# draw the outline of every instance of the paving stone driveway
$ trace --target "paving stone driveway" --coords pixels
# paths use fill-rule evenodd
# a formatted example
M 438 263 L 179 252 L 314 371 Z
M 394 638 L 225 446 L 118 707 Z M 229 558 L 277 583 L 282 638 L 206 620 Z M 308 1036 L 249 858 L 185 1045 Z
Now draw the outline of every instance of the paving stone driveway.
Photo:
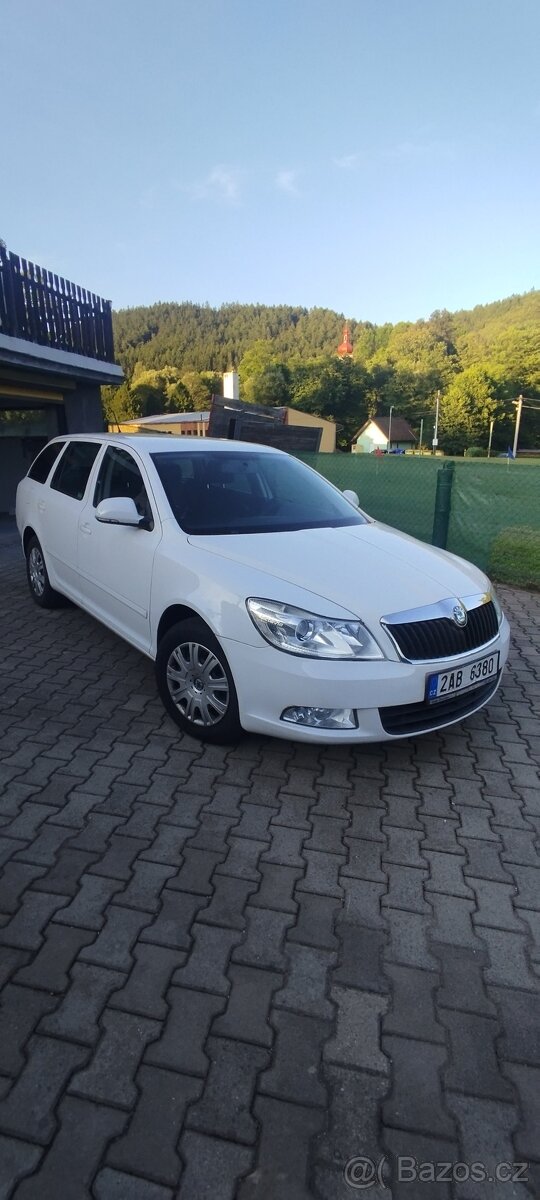
M 503 689 L 490 709 L 446 734 L 367 748 L 318 749 L 248 736 L 237 748 L 203 748 L 174 729 L 156 696 L 151 664 L 74 607 L 46 614 L 32 606 L 13 532 L 5 527 L 0 583 L 2 612 L 0 766 L 0 987 L 0 1198 L 23 1200 L 302 1200 L 310 1197 L 427 1200 L 514 1200 L 540 1194 L 540 877 L 539 700 L 538 597 L 508 590 L 503 595 L 514 629 L 513 655 Z M 529 1162 L 528 1182 L 395 1182 L 388 1188 L 368 1177 L 369 1164 L 347 1162 L 365 1155 L 377 1165 L 384 1154 L 391 1174 L 411 1176 L 410 1158 L 426 1163 Z

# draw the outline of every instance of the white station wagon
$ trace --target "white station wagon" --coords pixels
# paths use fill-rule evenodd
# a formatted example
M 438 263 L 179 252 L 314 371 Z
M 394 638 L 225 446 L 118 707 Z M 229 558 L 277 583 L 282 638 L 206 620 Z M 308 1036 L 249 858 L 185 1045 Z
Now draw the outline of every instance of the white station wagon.
M 50 607 L 66 596 L 155 661 L 158 688 L 166 708 L 181 729 L 209 742 L 235 741 L 243 730 L 312 742 L 369 742 L 419 734 L 457 722 L 486 704 L 496 691 L 508 652 L 510 629 L 487 577 L 472 564 L 378 523 L 359 510 L 354 493 L 341 493 L 310 468 L 284 453 L 265 446 L 218 440 L 95 434 L 56 438 L 43 449 L 18 487 L 16 511 L 32 595 L 38 606 Z

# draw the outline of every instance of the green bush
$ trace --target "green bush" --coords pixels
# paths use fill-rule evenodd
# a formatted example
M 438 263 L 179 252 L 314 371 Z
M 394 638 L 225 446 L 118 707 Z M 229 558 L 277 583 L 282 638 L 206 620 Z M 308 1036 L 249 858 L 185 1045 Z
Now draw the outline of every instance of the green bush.
M 491 546 L 489 571 L 494 580 L 512 585 L 540 590 L 540 530 L 529 527 L 514 527 L 502 530 L 494 540 Z
M 463 456 L 473 458 L 486 457 L 487 451 L 481 447 L 473 446 L 466 449 Z

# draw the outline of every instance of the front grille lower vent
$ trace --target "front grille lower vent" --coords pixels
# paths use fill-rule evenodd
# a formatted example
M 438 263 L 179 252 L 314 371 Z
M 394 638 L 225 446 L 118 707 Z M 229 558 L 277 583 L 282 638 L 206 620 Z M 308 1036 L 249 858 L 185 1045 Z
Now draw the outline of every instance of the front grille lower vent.
M 468 611 L 468 620 L 465 627 L 459 627 L 450 616 L 399 624 L 387 623 L 387 630 L 395 640 L 402 655 L 410 661 L 428 661 L 460 655 L 482 647 L 491 641 L 498 633 L 498 621 L 494 602 L 490 601 Z
M 495 681 L 492 677 L 488 683 L 463 693 L 458 693 L 440 702 L 429 703 L 425 701 L 413 704 L 387 707 L 379 709 L 380 720 L 385 731 L 395 736 L 411 736 L 417 733 L 441 727 L 464 718 L 488 700 L 495 692 L 500 674 Z

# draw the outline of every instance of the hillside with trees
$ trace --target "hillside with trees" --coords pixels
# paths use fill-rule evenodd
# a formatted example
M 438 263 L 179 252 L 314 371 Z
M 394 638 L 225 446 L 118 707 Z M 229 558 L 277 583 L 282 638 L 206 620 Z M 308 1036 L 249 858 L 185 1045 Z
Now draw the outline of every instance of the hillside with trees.
M 540 290 L 457 313 L 436 310 L 428 320 L 381 325 L 348 319 L 353 348 L 352 358 L 338 359 L 336 352 L 342 333 L 345 315 L 321 308 L 229 304 L 216 308 L 188 303 L 165 303 L 123 310 L 114 314 L 115 349 L 126 376 L 126 384 L 116 391 L 104 389 L 108 419 L 208 408 L 213 392 L 221 393 L 221 373 L 232 366 L 239 370 L 243 400 L 270 405 L 289 405 L 337 421 L 339 446 L 347 448 L 356 429 L 371 415 L 388 413 L 390 405 L 417 430 L 424 419 L 424 441 L 431 441 L 436 392 L 441 391 L 440 444 L 449 453 L 461 453 L 466 446 L 487 446 L 490 419 L 495 418 L 493 448 L 505 450 L 512 437 L 514 411 L 511 401 L 520 393 L 540 400 Z M 524 413 L 520 446 L 539 446 L 540 415 L 529 410 Z

